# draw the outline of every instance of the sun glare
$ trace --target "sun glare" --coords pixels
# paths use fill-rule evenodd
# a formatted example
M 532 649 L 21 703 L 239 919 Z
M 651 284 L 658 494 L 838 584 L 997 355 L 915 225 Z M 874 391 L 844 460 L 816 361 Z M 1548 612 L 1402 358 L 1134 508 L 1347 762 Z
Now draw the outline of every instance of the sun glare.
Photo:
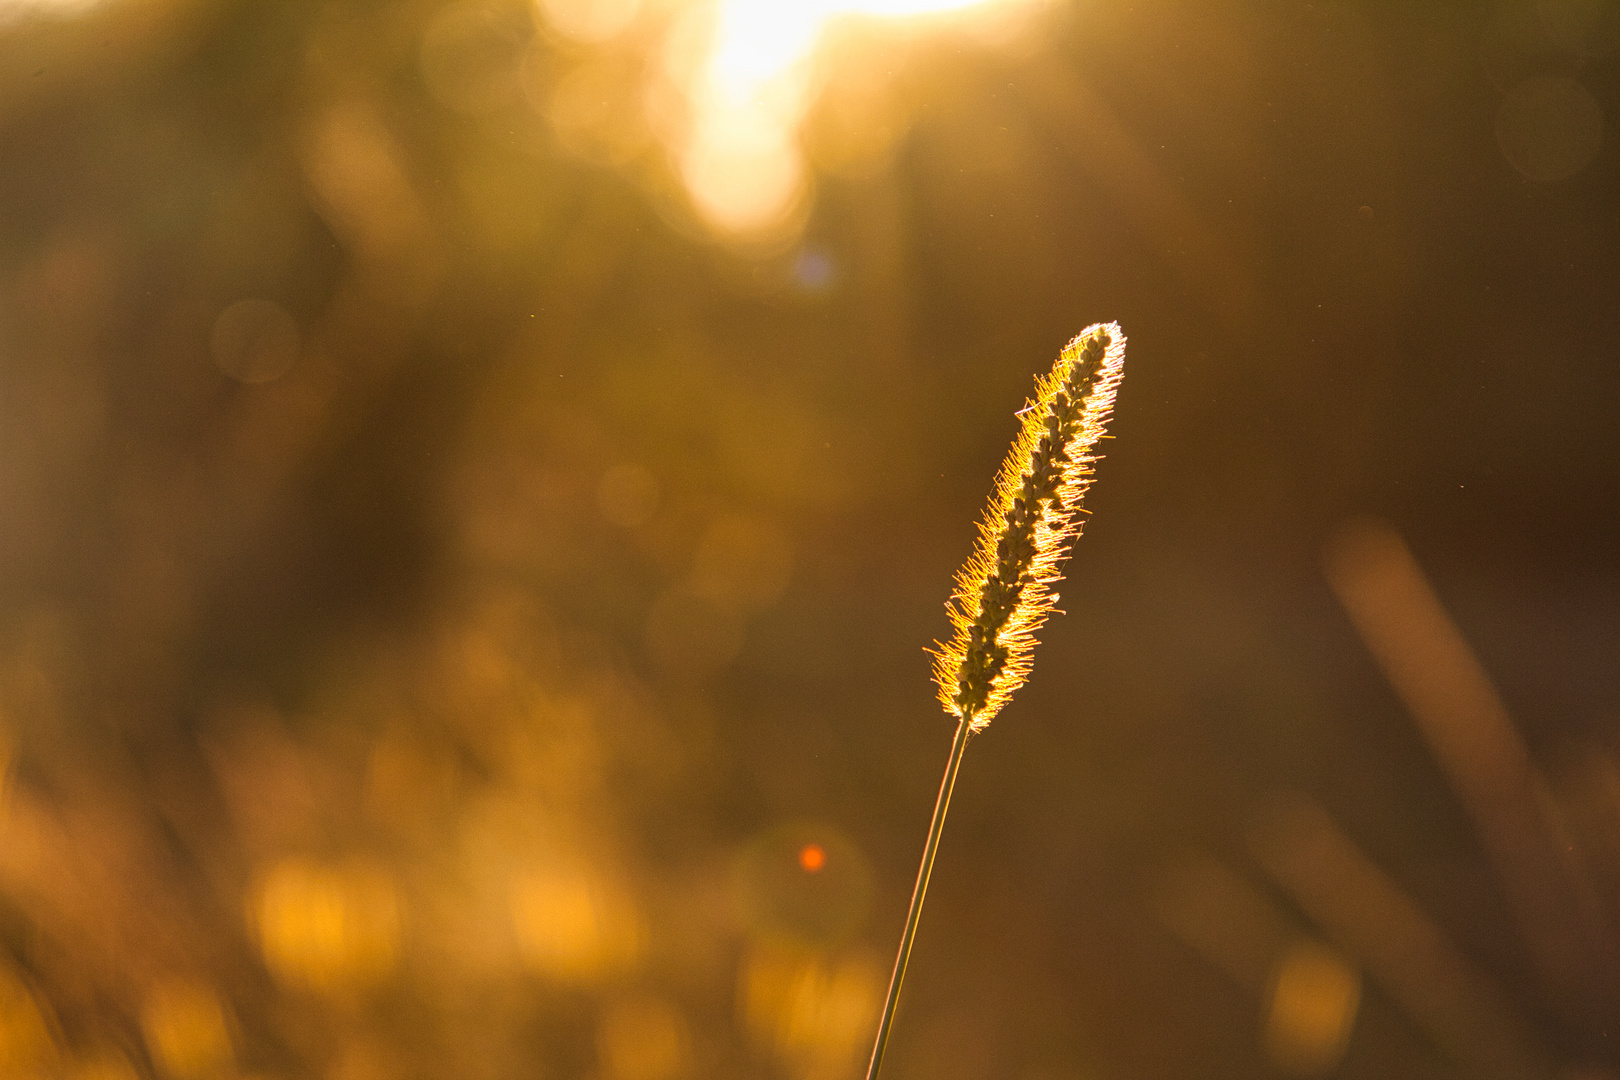
M 799 124 L 815 98 L 815 74 L 810 64 L 827 23 L 841 16 L 892 18 L 936 14 L 1009 3 L 1015 0 L 723 0 L 714 11 L 701 62 L 689 67 L 684 80 L 690 118 L 683 140 L 674 148 L 681 174 L 695 208 L 708 224 L 723 232 L 742 235 L 769 235 L 790 224 L 807 196 L 807 169 L 798 141 Z

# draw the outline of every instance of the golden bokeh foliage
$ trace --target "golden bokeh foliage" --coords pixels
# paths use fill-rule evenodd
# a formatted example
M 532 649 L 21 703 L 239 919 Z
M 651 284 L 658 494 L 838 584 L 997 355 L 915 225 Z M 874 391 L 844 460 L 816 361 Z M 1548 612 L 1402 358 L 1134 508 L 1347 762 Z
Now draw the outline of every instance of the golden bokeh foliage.
M 291 986 L 330 990 L 377 981 L 391 972 L 399 945 L 400 909 L 395 887 L 386 873 L 371 865 L 328 866 L 302 859 L 284 859 L 267 869 L 255 891 L 251 915 L 267 965 L 276 976 Z
M 685 1020 L 671 1004 L 659 998 L 642 996 L 614 999 L 605 1006 L 598 1027 L 598 1047 L 604 1080 L 676 1080 L 692 1071 L 690 1037 Z
M 46 1017 L 29 987 L 14 971 L 0 965 L 0 1073 L 7 1075 L 25 1075 L 48 1066 L 55 1053 L 55 1046 Z
M 141 1004 L 140 1021 L 147 1048 L 160 1075 L 171 1080 L 208 1080 L 226 1075 L 234 1063 L 234 1054 L 227 1013 L 216 992 L 204 983 L 183 979 L 172 979 L 151 987 Z
M 939 610 L 1031 378 L 1080 326 L 1118 317 L 1133 348 L 1087 525 L 1007 730 L 968 758 L 888 1060 L 895 1080 L 1233 1080 L 1277 1073 L 1526 1080 L 1620 1076 L 1620 701 L 1612 674 L 1620 575 L 1614 401 L 1620 400 L 1620 3 L 1610 0 L 1390 4 L 1043 0 L 0 0 L 0 1080 L 563 1080 L 852 1080 L 870 1044 L 949 725 L 929 700 L 927 642 L 953 632 Z
M 883 991 L 883 974 L 876 963 L 866 956 L 841 957 L 779 945 L 757 945 L 745 955 L 738 981 L 738 1012 L 751 1035 L 765 1046 L 790 1060 L 843 1067 L 866 1049 Z
M 1273 1061 L 1285 1071 L 1308 1075 L 1328 1072 L 1342 1060 L 1356 1020 L 1361 996 L 1360 974 L 1341 953 L 1319 942 L 1304 941 L 1293 944 L 1279 959 L 1273 975 L 1266 1008 L 1265 1045 Z
M 590 983 L 623 970 L 639 958 L 644 934 L 636 907 L 620 888 L 585 866 L 557 864 L 537 868 L 519 876 L 512 886 L 511 911 L 521 956 L 536 971 L 557 981 Z

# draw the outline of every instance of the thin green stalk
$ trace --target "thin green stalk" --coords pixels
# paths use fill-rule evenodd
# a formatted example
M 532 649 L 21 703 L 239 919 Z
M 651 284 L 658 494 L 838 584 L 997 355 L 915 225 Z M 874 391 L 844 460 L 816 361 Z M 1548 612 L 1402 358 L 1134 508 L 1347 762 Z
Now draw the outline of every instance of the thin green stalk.
M 866 1080 L 877 1080 L 896 1009 L 898 998 L 917 930 L 928 883 L 936 855 L 951 795 L 971 730 L 972 713 L 966 713 L 961 719 L 955 734 L 930 826 L 878 1030 Z

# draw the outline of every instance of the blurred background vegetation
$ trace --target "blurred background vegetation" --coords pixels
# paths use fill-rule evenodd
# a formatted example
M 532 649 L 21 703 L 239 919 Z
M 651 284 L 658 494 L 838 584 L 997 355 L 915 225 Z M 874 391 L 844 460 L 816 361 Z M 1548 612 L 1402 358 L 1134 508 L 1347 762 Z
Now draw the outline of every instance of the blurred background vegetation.
M 884 1075 L 928 1079 L 1146 1080 L 1190 1076 L 1614 1078 L 1620 1037 L 1620 483 L 1620 7 L 1610 0 L 1268 4 L 1242 0 L 2 0 L 0 56 L 0 1076 L 48 1080 L 854 1078 L 862 1067 L 949 736 L 923 653 L 1032 379 L 1084 324 L 1118 318 L 1132 341 L 1111 444 L 1033 681 L 969 753 Z

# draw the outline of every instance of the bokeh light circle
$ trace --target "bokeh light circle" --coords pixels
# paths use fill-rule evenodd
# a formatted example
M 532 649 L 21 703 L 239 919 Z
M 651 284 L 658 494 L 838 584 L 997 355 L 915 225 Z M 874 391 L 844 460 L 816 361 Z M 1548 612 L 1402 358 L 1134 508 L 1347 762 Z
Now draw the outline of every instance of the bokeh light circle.
M 1574 80 L 1562 76 L 1525 79 L 1506 94 L 1497 113 L 1496 130 L 1499 147 L 1510 164 L 1529 180 L 1546 183 L 1559 181 L 1576 175 L 1590 163 L 1602 146 L 1604 121 L 1601 107 L 1589 92 Z
M 564 37 L 579 42 L 594 43 L 606 41 L 622 33 L 633 23 L 641 8 L 641 0 L 539 0 L 539 7 L 547 26 Z

